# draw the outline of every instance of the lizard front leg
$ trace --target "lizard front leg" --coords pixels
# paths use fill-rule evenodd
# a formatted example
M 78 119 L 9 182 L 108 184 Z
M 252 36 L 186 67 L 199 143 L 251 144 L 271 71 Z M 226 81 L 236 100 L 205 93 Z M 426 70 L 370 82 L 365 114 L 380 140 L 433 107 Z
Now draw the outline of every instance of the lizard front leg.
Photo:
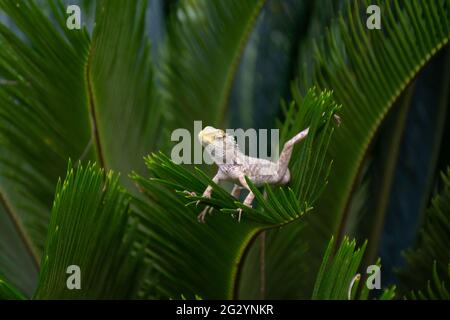
M 204 223 L 205 218 L 206 214 L 211 212 L 212 211 L 212 207 L 208 206 L 207 205 L 197 217 L 198 221 Z M 213 192 L 213 187 L 210 185 L 208 185 L 204 192 L 202 196 L 205 198 L 211 198 L 212 190 Z M 212 181 L 217 184 L 219 183 L 222 178 L 223 180 L 223 176 L 219 170 L 213 178 Z M 198 205 L 200 201 L 201 200 L 197 201 L 197 205 Z
M 250 189 L 245 179 L 245 175 L 241 175 L 239 178 L 239 181 L 242 186 L 249 191 L 249 193 L 246 197 L 243 203 L 247 206 L 250 207 L 252 207 L 253 199 L 254 201 L 255 196 L 251 190 Z M 242 208 L 238 208 L 237 210 L 238 214 L 238 222 L 240 222 L 242 214 L 243 209 Z
M 246 197 L 243 203 L 245 205 L 249 207 L 252 207 L 253 199 L 254 201 L 255 196 L 252 191 L 249 191 L 249 193 Z M 238 222 L 240 222 L 243 209 L 241 208 L 239 208 L 238 211 Z
M 211 213 L 214 207 L 206 206 L 199 215 L 197 219 L 201 222 L 205 222 L 204 221 L 206 214 Z M 240 194 L 242 189 L 243 188 L 235 184 L 231 192 L 231 195 L 235 198 L 239 199 Z M 205 192 L 208 199 L 211 195 L 211 194 L 210 190 L 212 190 L 212 187 L 211 189 L 207 189 L 211 186 L 207 186 L 209 187 L 205 190 L 204 195 L 205 197 Z

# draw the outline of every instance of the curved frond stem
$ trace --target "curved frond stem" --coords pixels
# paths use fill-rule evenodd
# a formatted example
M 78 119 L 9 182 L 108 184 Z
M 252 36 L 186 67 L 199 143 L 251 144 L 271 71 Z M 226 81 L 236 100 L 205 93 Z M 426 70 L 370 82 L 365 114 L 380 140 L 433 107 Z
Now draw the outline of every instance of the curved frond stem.
M 384 16 L 382 30 L 367 30 L 365 20 L 365 10 L 370 1 L 349 1 L 347 8 L 331 26 L 322 39 L 314 40 L 310 47 L 311 55 L 305 55 L 302 65 L 312 66 L 302 74 L 302 88 L 307 89 L 313 84 L 322 89 L 326 88 L 334 91 L 337 102 L 343 105 L 342 112 L 342 126 L 336 133 L 330 146 L 330 155 L 334 161 L 335 169 L 330 177 L 329 188 L 333 190 L 333 194 L 323 194 L 318 203 L 318 218 L 313 224 L 318 228 L 324 229 L 323 236 L 331 231 L 342 241 L 347 224 L 352 197 L 357 186 L 357 181 L 372 142 L 378 133 L 382 124 L 394 106 L 420 73 L 439 52 L 448 45 L 450 38 L 450 0 L 427 2 L 417 0 L 403 1 L 391 1 L 381 0 L 377 3 L 383 8 Z M 324 236 L 319 246 L 324 247 L 326 239 Z
M 8 203 L 6 199 L 0 191 L 0 206 L 2 206 L 12 222 L 25 247 L 29 254 L 37 271 L 39 271 L 40 259 L 32 242 L 24 228 L 21 221 Z
M 98 128 L 96 105 L 91 73 L 92 59 L 92 45 L 89 50 L 88 56 L 85 69 L 86 84 L 87 88 L 88 107 L 90 116 L 91 124 L 91 132 L 92 136 L 91 138 L 94 142 L 97 158 L 101 167 L 107 169 L 106 166 L 102 148 L 99 129 Z

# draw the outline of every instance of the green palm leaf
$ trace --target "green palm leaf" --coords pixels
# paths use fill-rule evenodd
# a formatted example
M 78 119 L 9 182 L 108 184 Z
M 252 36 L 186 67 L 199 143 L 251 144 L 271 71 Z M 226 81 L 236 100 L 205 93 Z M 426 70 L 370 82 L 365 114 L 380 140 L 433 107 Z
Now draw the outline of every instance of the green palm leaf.
M 450 300 L 450 293 L 447 288 L 450 281 L 450 264 L 448 265 L 447 276 L 447 280 L 441 280 L 437 270 L 437 265 L 436 260 L 433 265 L 432 280 L 427 282 L 426 288 L 420 290 L 420 289 L 416 291 L 412 291 L 409 295 L 412 299 L 419 300 Z
M 320 269 L 319 269 L 311 299 L 343 300 L 358 299 L 364 300 L 368 299 L 369 289 L 361 280 L 361 274 L 357 273 L 360 267 L 366 247 L 367 241 L 359 248 L 356 247 L 356 240 L 351 241 L 345 236 L 333 256 L 332 253 L 334 246 L 334 238 L 332 237 L 325 252 Z M 379 298 L 383 300 L 395 298 L 395 287 L 384 289 Z
M 407 265 L 399 271 L 399 275 L 404 291 L 427 291 L 431 290 L 429 281 L 432 280 L 432 284 L 437 286 L 439 292 L 445 292 L 445 287 L 450 285 L 448 279 L 440 281 L 438 277 L 448 275 L 450 263 L 450 249 L 448 245 L 450 242 L 450 167 L 446 172 L 441 175 L 443 184 L 443 188 L 441 192 L 433 198 L 431 206 L 427 211 L 423 227 L 420 232 L 416 245 L 405 253 Z M 430 292 L 429 297 L 434 297 Z M 445 299 L 445 293 L 441 297 Z
M 156 149 L 161 125 L 160 108 L 156 108 L 156 96 L 153 78 L 154 69 L 150 59 L 150 45 L 145 33 L 145 16 L 147 1 L 133 1 L 132 5 L 123 6 L 123 1 L 118 0 L 108 1 L 97 2 L 96 26 L 94 30 L 86 67 L 87 77 L 86 83 L 89 96 L 89 107 L 97 152 L 97 158 L 103 166 L 126 173 L 133 170 L 141 172 L 144 168 L 141 158 L 151 150 Z
M 205 0 L 193 1 L 189 0 L 179 2 L 169 23 L 168 38 L 163 51 L 164 59 L 162 74 L 162 81 L 166 104 L 170 106 L 173 112 L 171 128 L 191 128 L 194 120 L 203 120 L 205 125 L 212 125 L 218 127 L 224 127 L 225 113 L 234 77 L 245 46 L 260 11 L 265 0 L 246 1 L 232 0 L 227 1 L 215 0 Z
M 175 163 L 162 154 L 152 155 L 145 160 L 153 178 L 145 179 L 137 175 L 132 175 L 139 187 L 150 199 L 149 203 L 136 200 L 145 228 L 143 237 L 148 240 L 150 255 L 165 280 L 161 282 L 161 294 L 174 297 L 181 293 L 192 296 L 197 293 L 204 298 L 220 298 L 236 296 L 239 267 L 246 249 L 256 234 L 264 229 L 280 226 L 298 219 L 311 208 L 326 183 L 330 163 L 324 160 L 329 140 L 333 132 L 330 122 L 338 107 L 333 101 L 330 93 L 325 92 L 317 94 L 311 89 L 303 99 L 296 95 L 298 104 L 292 103 L 289 111 L 292 121 L 285 124 L 282 135 L 283 139 L 310 125 L 310 132 L 305 142 L 296 148 L 290 168 L 292 175 L 291 187 L 277 188 L 266 186 L 267 198 L 248 180 L 249 185 L 256 196 L 258 207 L 249 208 L 236 201 L 229 193 L 214 183 L 199 168 L 195 173 Z M 196 217 L 200 209 L 193 206 L 197 199 L 221 211 L 209 217 L 206 225 L 197 223 Z M 207 185 L 213 185 L 214 191 L 211 200 L 188 195 L 186 191 L 202 194 Z M 237 208 L 243 208 L 243 220 L 239 223 L 228 215 L 235 213 Z M 187 259 L 198 262 L 193 264 L 186 264 Z M 215 279 L 214 284 L 206 279 Z
M 130 218 L 129 196 L 119 184 L 119 177 L 111 172 L 106 173 L 95 165 L 88 164 L 85 168 L 80 166 L 76 169 L 69 168 L 65 181 L 58 183 L 50 220 L 49 234 L 43 256 L 38 287 L 34 297 L 38 299 L 92 299 L 133 298 L 137 297 L 140 284 L 139 278 L 144 270 L 142 255 L 138 253 L 132 254 L 133 242 L 133 227 L 129 224 Z M 68 277 L 67 270 L 70 265 L 76 265 L 81 269 L 80 277 L 81 289 L 68 289 L 67 284 Z
M 329 188 L 332 192 L 323 194 L 318 202 L 317 215 L 311 215 L 309 220 L 311 228 L 305 230 L 304 241 L 311 241 L 313 256 L 308 256 L 313 271 L 318 265 L 320 257 L 313 254 L 323 251 L 330 233 L 335 233 L 340 239 L 346 231 L 349 207 L 355 185 L 368 149 L 385 117 L 421 70 L 448 43 L 450 35 L 450 0 L 428 2 L 412 0 L 413 1 L 384 1 L 368 2 L 350 1 L 346 10 L 325 34 L 324 38 L 314 41 L 310 52 L 301 63 L 303 83 L 302 87 L 308 88 L 312 83 L 322 89 L 326 88 L 334 91 L 338 102 L 343 105 L 342 112 L 342 129 L 338 130 L 330 145 L 329 153 L 336 165 L 330 180 Z M 366 17 L 365 10 L 369 4 L 378 4 L 382 9 L 382 30 L 367 30 L 366 25 Z
M 35 275 L 47 234 L 49 214 L 57 179 L 65 174 L 68 159 L 95 160 L 103 166 L 127 173 L 132 169 L 139 172 L 143 170 L 142 156 L 156 147 L 160 118 L 154 100 L 156 96 L 153 87 L 153 67 L 150 62 L 149 48 L 145 34 L 145 14 L 146 1 L 134 1 L 123 8 L 123 1 L 97 1 L 96 22 L 91 41 L 86 30 L 68 30 L 65 25 L 66 9 L 60 1 L 49 1 L 50 17 L 44 14 L 44 8 L 38 6 L 35 1 L 1 1 L 0 8 L 21 31 L 20 37 L 0 23 L 0 75 L 8 84 L 0 86 L 0 196 L 2 200 L 0 214 L 17 228 L 8 229 L 8 234 L 1 233 L 2 242 L 8 238 L 21 239 L 22 243 L 15 241 L 10 244 L 11 250 L 24 253 L 21 247 L 25 245 L 36 266 L 14 262 L 5 255 L 0 255 L 0 265 L 11 270 L 16 265 L 22 266 L 13 273 L 8 273 L 8 279 L 19 274 Z M 29 287 L 30 280 L 24 277 L 25 284 L 15 284 L 21 288 Z
M 35 289 L 38 275 L 38 267 L 25 243 L 30 240 L 21 238 L 21 234 L 17 233 L 18 226 L 14 226 L 14 221 L 10 221 L 10 215 L 5 212 L 9 208 L 3 205 L 2 199 L 0 199 L 0 234 L 2 235 L 0 245 L 0 271 L 3 275 L 4 280 L 12 284 L 19 290 L 24 293 L 29 297 L 31 297 Z M 22 235 L 27 235 L 23 231 Z
M 2 1 L 0 6 L 28 37 L 26 43 L 0 24 L 0 41 L 2 45 L 0 64 L 1 73 L 14 84 L 0 89 L 0 116 L 2 120 L 0 127 L 1 143 L 1 177 L 3 195 L 13 207 L 11 211 L 15 213 L 15 219 L 22 223 L 40 252 L 43 246 L 48 220 L 48 209 L 51 204 L 55 182 L 65 171 L 67 156 L 78 158 L 83 152 L 89 140 L 88 116 L 84 101 L 86 97 L 83 88 L 83 53 L 87 49 L 88 41 L 86 32 L 79 32 L 77 36 L 70 37 L 59 33 L 34 2 L 22 2 L 16 3 Z M 12 195 L 7 191 L 18 188 L 20 191 Z M 24 194 L 30 201 L 21 201 Z M 49 58 L 55 62 L 51 64 L 46 63 Z M 27 203 L 20 206 L 17 202 Z M 33 141 L 28 139 L 31 134 Z M 67 109 L 59 106 L 68 106 Z
M 145 202 L 135 199 L 134 203 L 141 223 L 140 231 L 142 240 L 146 245 L 153 272 L 152 276 L 153 284 L 147 287 L 146 295 L 162 298 L 177 298 L 182 294 L 188 298 L 193 299 L 197 294 L 203 298 L 231 298 L 235 293 L 235 281 L 237 281 L 237 273 L 244 250 L 257 230 L 249 223 L 236 223 L 227 216 L 219 214 L 209 217 L 206 225 L 198 223 L 196 219 L 199 210 L 191 206 L 186 207 L 187 200 L 184 196 L 174 193 L 172 188 L 164 188 L 160 184 L 138 177 L 134 177 L 141 190 L 152 200 Z M 194 180 L 196 184 L 201 185 L 198 180 Z
M 302 298 L 298 293 L 300 287 L 303 283 L 308 272 L 308 262 L 303 260 L 310 247 L 308 243 L 302 241 L 302 234 L 308 226 L 305 222 L 305 219 L 298 219 L 290 223 L 279 228 L 270 229 L 265 231 L 254 240 L 252 245 L 248 248 L 242 269 L 239 285 L 239 299 L 278 299 L 282 298 L 291 299 L 297 299 Z M 313 209 L 311 214 L 315 214 Z
M 404 1 L 402 9 L 397 1 L 380 1 L 387 17 L 384 32 L 371 32 L 365 28 L 365 22 L 360 16 L 360 8 L 357 2 L 349 6 L 348 17 L 339 19 L 340 27 L 334 33 L 328 32 L 326 42 L 318 44 L 318 48 L 326 43 L 330 49 L 323 51 L 316 50 L 315 83 L 322 87 L 335 89 L 336 99 L 345 106 L 342 111 L 343 127 L 336 135 L 330 150 L 336 162 L 336 173 L 330 181 L 331 187 L 343 196 L 323 197 L 321 204 L 333 217 L 337 224 L 341 222 L 352 186 L 368 146 L 381 122 L 400 95 L 417 74 L 438 50 L 448 43 L 450 35 L 450 28 L 448 24 L 450 17 L 450 1 L 442 1 L 426 3 L 421 1 Z M 343 40 L 345 47 L 341 48 L 336 45 L 337 36 Z M 424 25 L 432 26 L 433 33 L 423 29 Z M 363 64 L 361 55 L 367 57 Z
M 311 47 L 300 45 L 301 85 L 293 84 L 293 104 L 282 106 L 281 143 L 309 125 L 311 134 L 294 150 L 290 165 L 291 183 L 286 187 L 256 186 L 246 179 L 256 198 L 254 208 L 248 208 L 211 180 L 201 169 L 191 170 L 175 164 L 161 152 L 141 160 L 145 154 L 168 146 L 167 130 L 191 126 L 194 120 L 203 120 L 205 124 L 224 127 L 228 117 L 227 108 L 237 68 L 265 1 L 186 0 L 174 2 L 160 54 L 161 62 L 152 64 L 146 30 L 147 1 L 98 0 L 95 4 L 96 19 L 92 34 L 86 30 L 68 30 L 65 25 L 66 13 L 62 0 L 51 0 L 42 7 L 40 1 L 0 1 L 0 15 L 6 14 L 9 23 L 0 22 L 0 298 L 14 299 L 99 298 L 153 298 L 310 297 L 314 274 L 319 270 L 312 298 L 346 299 L 353 280 L 350 298 L 367 299 L 369 292 L 354 276 L 374 259 L 378 241 L 369 239 L 367 253 L 345 237 L 351 230 L 350 207 L 357 211 L 354 191 L 370 146 L 387 114 L 398 107 L 398 120 L 389 149 L 394 151 L 399 144 L 414 78 L 450 40 L 450 0 L 377 0 L 382 9 L 382 30 L 367 30 L 365 9 L 372 1 L 350 1 L 345 11 L 321 39 L 314 40 Z M 445 191 L 434 200 L 416 249 L 406 254 L 411 266 L 401 274 L 407 279 L 415 272 L 421 275 L 404 286 L 413 298 L 448 298 L 448 223 L 446 215 L 450 170 L 444 178 Z M 69 265 L 81 266 L 82 290 L 69 290 L 66 284 Z M 373 235 L 381 229 L 389 188 L 379 193 Z M 341 104 L 343 125 L 334 136 L 331 120 Z M 214 209 L 206 224 L 197 223 L 196 216 L 207 204 Z M 396 156 L 392 156 L 382 180 L 386 186 L 391 183 Z M 214 186 L 212 199 L 198 197 L 209 184 Z M 386 288 L 379 299 L 393 299 L 396 288 Z M 335 243 L 332 238 L 323 258 L 322 253 L 332 233 L 340 244 L 333 255 Z M 233 216 L 238 208 L 244 209 L 240 224 Z M 337 161 L 329 187 L 331 159 Z M 76 159 L 76 167 L 67 169 L 67 159 Z M 314 25 L 310 29 L 310 35 L 323 35 Z M 142 178 L 146 164 L 152 178 Z M 67 173 L 65 181 L 56 186 L 58 179 Z M 110 173 L 107 168 L 122 172 L 121 176 Z M 137 197 L 133 182 L 142 194 Z M 337 103 L 332 98 L 329 90 L 334 91 Z M 305 215 L 316 207 L 317 213 Z M 329 12 L 319 16 L 327 20 Z
M 25 296 L 10 284 L 9 283 L 5 281 L 0 277 L 0 300 L 21 300 L 25 299 Z
M 65 173 L 68 156 L 77 159 L 83 154 L 89 140 L 89 120 L 85 100 L 83 76 L 84 56 L 89 43 L 86 32 L 82 31 L 71 35 L 57 30 L 50 20 L 33 1 L 1 1 L 0 7 L 20 29 L 24 35 L 20 38 L 6 27 L 0 24 L 0 75 L 9 81 L 9 85 L 0 87 L 0 195 L 4 209 L 0 211 L 1 215 L 8 214 L 2 220 L 9 220 L 15 228 L 8 229 L 8 233 L 1 233 L 2 242 L 9 238 L 21 240 L 9 242 L 10 249 L 27 253 L 35 264 L 5 262 L 5 255 L 0 255 L 0 264 L 6 268 L 14 268 L 15 274 L 7 273 L 8 280 L 12 277 L 20 277 L 28 283 L 14 283 L 21 288 L 27 287 L 26 292 L 31 295 L 29 280 L 24 275 L 35 275 L 45 241 L 48 224 L 48 218 L 57 179 Z M 54 16 L 58 9 L 53 7 Z M 26 251 L 20 251 L 25 245 Z

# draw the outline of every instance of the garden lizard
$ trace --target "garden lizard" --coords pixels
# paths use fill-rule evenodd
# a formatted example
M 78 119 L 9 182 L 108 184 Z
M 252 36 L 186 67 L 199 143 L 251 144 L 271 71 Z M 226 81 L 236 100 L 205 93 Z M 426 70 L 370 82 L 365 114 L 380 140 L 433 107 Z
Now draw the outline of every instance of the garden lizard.
M 288 183 L 290 179 L 290 174 L 288 166 L 292 153 L 294 145 L 307 137 L 309 128 L 305 129 L 286 142 L 283 148 L 279 158 L 276 162 L 268 160 L 248 156 L 241 152 L 233 136 L 226 133 L 222 130 L 207 126 L 198 135 L 199 140 L 218 167 L 218 170 L 212 181 L 217 184 L 221 181 L 231 181 L 235 184 L 231 193 L 235 198 L 239 198 L 240 192 L 243 187 L 249 191 L 243 203 L 251 207 L 255 196 L 249 187 L 245 179 L 245 175 L 258 187 L 266 183 L 274 185 L 284 185 Z M 207 206 L 198 216 L 199 222 L 204 222 L 206 214 L 213 209 Z M 210 198 L 213 190 L 213 188 L 210 184 L 203 193 L 203 197 Z M 238 208 L 238 221 L 240 221 L 242 209 Z

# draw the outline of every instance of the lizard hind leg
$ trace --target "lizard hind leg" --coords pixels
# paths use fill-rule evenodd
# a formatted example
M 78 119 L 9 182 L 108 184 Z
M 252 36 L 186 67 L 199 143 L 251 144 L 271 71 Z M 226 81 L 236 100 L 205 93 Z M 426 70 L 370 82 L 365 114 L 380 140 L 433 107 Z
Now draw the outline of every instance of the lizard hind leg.
M 198 221 L 202 223 L 205 223 L 205 218 L 207 214 L 211 214 L 214 208 L 215 207 L 210 206 L 206 206 L 200 213 L 197 217 Z
M 235 184 L 232 189 L 231 194 L 234 198 L 239 199 L 241 193 L 242 187 L 239 187 L 241 186 Z
M 249 207 L 252 207 L 253 199 L 254 201 L 255 196 L 252 191 L 249 191 L 249 193 L 246 197 L 243 203 L 245 205 Z M 242 208 L 238 208 L 237 210 L 238 214 L 238 222 L 240 222 L 243 210 Z
M 200 213 L 197 217 L 198 221 L 202 223 L 206 222 L 205 221 L 206 214 L 209 212 L 210 207 L 208 206 L 206 206 Z
M 254 201 L 255 196 L 251 190 L 247 196 L 244 201 L 244 205 L 246 205 L 250 207 L 252 207 L 253 199 Z

